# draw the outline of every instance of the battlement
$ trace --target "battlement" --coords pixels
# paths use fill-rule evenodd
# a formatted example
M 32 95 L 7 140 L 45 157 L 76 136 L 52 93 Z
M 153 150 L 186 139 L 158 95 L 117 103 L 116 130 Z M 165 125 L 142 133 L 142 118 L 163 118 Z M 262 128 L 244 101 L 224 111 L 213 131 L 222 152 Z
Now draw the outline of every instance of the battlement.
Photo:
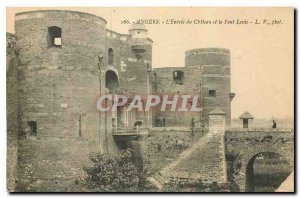
M 185 66 L 189 66 L 206 65 L 216 65 L 229 66 L 230 64 L 230 52 L 228 49 L 220 48 L 200 48 L 198 49 L 194 49 L 186 51 L 185 56 Z
M 88 22 L 91 22 L 102 25 L 106 25 L 107 23 L 107 21 L 105 19 L 92 14 L 82 12 L 65 10 L 40 10 L 36 11 L 33 11 L 17 13 L 15 19 L 16 21 L 33 19 L 44 18 L 62 18 L 65 20 L 80 20 Z
M 191 55 L 193 55 L 203 53 L 221 53 L 230 54 L 230 50 L 229 49 L 221 48 L 197 48 L 195 49 L 187 50 L 185 53 L 186 56 Z

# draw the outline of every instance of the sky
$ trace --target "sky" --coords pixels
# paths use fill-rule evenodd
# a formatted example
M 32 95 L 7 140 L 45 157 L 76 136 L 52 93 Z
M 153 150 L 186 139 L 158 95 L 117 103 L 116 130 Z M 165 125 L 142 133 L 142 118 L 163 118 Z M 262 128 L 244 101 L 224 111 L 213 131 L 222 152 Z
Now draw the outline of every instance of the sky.
M 131 22 L 140 19 L 158 19 L 163 22 L 167 19 L 184 20 L 189 20 L 194 21 L 195 19 L 212 20 L 236 20 L 248 20 L 248 25 L 236 24 L 179 24 L 175 25 L 157 24 L 147 24 L 148 33 L 148 37 L 154 41 L 153 48 L 152 67 L 179 67 L 184 66 L 185 51 L 194 48 L 205 48 L 209 47 L 228 48 L 231 53 L 231 89 L 236 95 L 232 102 L 232 118 L 237 118 L 246 110 L 250 112 L 255 118 L 278 118 L 294 117 L 294 10 L 291 8 L 128 8 L 103 8 L 73 7 L 65 8 L 61 7 L 57 8 L 42 8 L 18 7 L 16 8 L 7 8 L 7 32 L 14 33 L 14 17 L 15 13 L 26 11 L 55 9 L 79 11 L 94 14 L 107 20 L 107 28 L 122 33 L 128 33 L 129 24 L 121 24 L 121 21 L 126 19 Z M 262 23 L 265 19 L 269 22 L 282 20 L 279 25 L 266 25 Z M 256 19 L 262 24 L 254 25 Z

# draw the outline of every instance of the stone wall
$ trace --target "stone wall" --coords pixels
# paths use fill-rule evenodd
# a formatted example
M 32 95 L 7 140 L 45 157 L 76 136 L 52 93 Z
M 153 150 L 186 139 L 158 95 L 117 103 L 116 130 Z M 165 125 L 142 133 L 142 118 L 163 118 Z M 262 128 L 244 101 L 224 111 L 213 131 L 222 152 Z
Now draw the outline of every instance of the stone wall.
M 153 71 L 153 75 L 152 77 L 153 81 L 152 85 L 153 93 L 160 95 L 169 95 L 171 98 L 168 100 L 172 100 L 172 95 L 191 95 L 191 96 L 199 94 L 199 86 L 201 73 L 200 68 L 173 67 L 167 67 L 165 68 L 155 68 Z M 184 112 L 177 112 L 181 105 L 177 105 L 176 111 L 172 112 L 168 111 L 164 112 L 157 109 L 154 114 L 153 120 L 154 126 L 159 126 L 156 119 L 165 119 L 165 127 L 190 127 L 192 118 L 196 121 L 200 121 L 200 112 L 190 112 L 192 111 Z M 184 73 L 183 80 L 182 84 L 179 84 L 174 81 L 173 76 L 175 71 L 180 71 Z M 201 96 L 198 97 L 199 103 L 197 107 L 201 107 Z M 187 108 L 190 109 L 191 107 L 191 103 L 187 103 Z M 201 123 L 196 122 L 198 128 Z
M 33 138 L 31 137 L 19 142 L 19 150 L 21 154 L 18 161 L 19 173 L 19 180 L 16 191 L 21 192 L 60 192 L 67 191 L 73 184 L 74 186 L 76 180 L 84 174 L 82 167 L 90 165 L 89 154 L 91 152 L 99 152 L 99 143 L 96 141 L 90 141 L 83 139 L 76 138 L 72 139 L 62 138 Z
M 226 128 L 229 129 L 231 121 L 231 110 L 230 97 L 231 87 L 230 64 L 230 52 L 228 49 L 218 48 L 202 48 L 198 49 L 194 49 L 186 51 L 185 58 L 185 66 L 193 68 L 197 67 L 201 67 L 201 94 L 203 101 L 203 111 L 202 115 L 204 124 L 207 125 L 208 121 L 208 116 L 210 112 L 217 108 L 220 109 L 226 113 Z M 216 94 L 211 94 L 209 93 L 214 90 Z
M 230 108 L 229 95 L 230 89 L 229 52 L 225 50 L 196 50 L 187 52 L 189 57 L 185 68 L 161 68 L 152 70 L 152 39 L 144 39 L 145 43 L 142 47 L 145 51 L 142 57 L 136 55 L 131 42 L 131 35 L 120 34 L 106 29 L 106 21 L 99 17 L 85 13 L 69 11 L 35 11 L 16 14 L 16 37 L 12 35 L 7 35 L 7 72 L 8 152 L 8 174 L 9 182 L 8 187 L 10 191 L 67 191 L 77 178 L 83 174 L 82 167 L 89 164 L 88 153 L 93 152 L 117 153 L 120 149 L 129 147 L 134 149 L 137 161 L 142 155 L 144 167 L 153 173 L 177 159 L 180 153 L 187 149 L 203 136 L 203 132 L 196 132 L 193 136 L 189 131 L 192 117 L 197 121 L 205 121 L 211 108 L 220 107 L 230 119 Z M 166 118 L 166 127 L 173 126 L 185 126 L 185 129 L 169 130 L 165 128 L 154 129 L 147 137 L 142 137 L 139 142 L 132 140 L 120 143 L 116 143 L 112 133 L 112 113 L 99 113 L 96 107 L 98 97 L 105 92 L 105 78 L 108 70 L 115 72 L 118 82 L 118 90 L 125 90 L 129 93 L 146 95 L 148 92 L 158 94 L 186 94 L 193 95 L 200 94 L 203 98 L 207 97 L 209 88 L 217 89 L 217 96 L 214 102 L 210 99 L 204 100 L 204 119 L 199 112 L 191 113 L 156 112 L 155 118 Z M 49 27 L 56 27 L 61 29 L 61 45 L 50 45 Z M 210 149 L 214 149 L 215 155 L 220 156 L 219 148 L 221 139 L 214 139 L 208 147 L 203 142 L 198 143 L 207 149 L 204 158 L 209 157 Z M 135 119 L 141 121 L 151 128 L 150 114 L 143 112 L 136 114 Z M 197 165 L 203 160 L 198 158 L 198 151 L 186 168 L 194 167 L 196 162 L 196 172 L 203 170 Z M 174 71 L 181 71 L 185 73 L 181 84 L 174 81 Z M 36 134 L 33 134 L 28 122 L 36 122 Z M 113 63 L 108 63 L 110 47 L 114 53 Z M 205 123 L 197 122 L 196 128 Z
M 75 12 L 51 11 L 21 13 L 16 15 L 16 35 L 18 36 L 20 49 L 20 73 L 21 77 L 20 98 L 23 113 L 22 120 L 22 130 L 26 133 L 28 121 L 32 120 L 37 122 L 37 136 L 64 137 L 68 136 L 79 137 L 79 118 L 82 116 L 83 136 L 98 136 L 99 120 L 95 104 L 99 93 L 99 84 L 98 53 L 105 51 L 104 41 L 105 43 L 105 20 L 95 16 L 87 14 Z M 48 27 L 52 26 L 56 26 L 62 28 L 62 47 L 49 47 L 47 39 Z
M 100 132 L 101 122 L 96 106 L 97 99 L 99 95 L 100 83 L 98 60 L 98 54 L 105 51 L 105 40 L 106 32 L 105 27 L 106 21 L 102 18 L 87 14 L 76 12 L 54 11 L 39 11 L 35 12 L 21 13 L 16 15 L 16 33 L 20 50 L 19 56 L 20 60 L 19 71 L 19 98 L 21 110 L 21 134 L 19 144 L 19 181 L 17 191 L 60 191 L 73 176 L 81 173 L 81 169 L 88 160 L 88 153 L 95 151 L 105 151 L 109 142 L 104 134 Z M 61 46 L 49 46 L 49 28 L 54 26 L 61 28 Z M 36 122 L 36 135 L 31 134 L 28 124 L 29 120 Z M 113 144 L 109 144 L 112 149 Z
M 152 42 L 149 38 L 144 45 L 145 51 L 142 58 L 137 58 L 135 53 L 132 49 L 131 39 L 131 35 L 120 34 L 112 31 L 111 30 L 107 30 L 106 46 L 107 50 L 107 56 L 108 54 L 108 50 L 112 49 L 114 53 L 114 64 L 110 66 L 112 66 L 118 71 L 120 83 L 119 81 L 119 90 L 126 90 L 130 93 L 147 94 L 147 88 L 146 90 L 147 84 L 148 74 L 147 69 L 151 70 L 152 66 Z M 149 68 L 146 67 L 149 65 Z
M 190 131 L 186 129 L 183 129 L 153 128 L 152 132 L 146 137 L 139 138 L 140 151 L 143 158 L 143 163 L 144 169 L 150 172 L 150 174 L 153 174 L 165 167 L 173 161 L 177 159 L 180 153 L 187 149 L 197 141 L 201 137 L 205 134 L 203 133 L 205 132 L 197 131 L 192 138 Z
M 230 53 L 228 49 L 214 48 L 204 48 L 202 49 L 198 49 L 188 50 L 185 55 L 185 67 L 177 67 L 155 68 L 153 75 L 153 92 L 160 94 L 167 94 L 171 95 L 176 94 L 187 94 L 194 95 L 198 94 L 200 96 L 201 104 L 203 108 L 202 113 L 181 113 L 159 112 L 159 110 L 155 113 L 154 120 L 158 118 L 160 119 L 165 118 L 166 120 L 166 126 L 189 126 L 192 118 L 198 121 L 198 126 L 208 127 L 208 116 L 210 112 L 217 108 L 223 110 L 226 114 L 226 128 L 230 128 L 231 118 L 231 112 L 230 95 L 231 91 L 230 84 Z M 174 72 L 181 71 L 184 75 L 182 83 L 178 83 L 174 78 Z M 214 91 L 214 94 L 209 92 Z
M 18 52 L 17 39 L 14 34 L 7 33 L 6 36 L 6 91 L 7 89 L 6 96 L 6 101 L 7 123 L 7 182 L 7 187 L 9 191 L 13 191 L 15 187 L 15 183 L 17 178 L 17 160 L 18 144 L 17 146 L 18 140 L 18 127 L 19 127 L 18 123 L 19 119 L 18 108 L 19 108 L 18 103 L 18 78 L 17 74 L 18 64 L 18 58 L 17 56 Z
M 137 94 L 144 96 L 151 92 L 150 74 L 152 66 L 152 39 L 145 38 L 144 48 L 145 50 L 142 57 L 137 57 L 135 53 L 132 49 L 132 35 L 122 34 L 109 30 L 107 30 L 106 40 L 107 56 L 109 49 L 113 49 L 113 64 L 108 64 L 109 68 L 113 68 L 117 72 L 119 79 L 119 85 L 118 90 L 120 93 L 124 93 L 132 95 Z M 145 126 L 151 126 L 151 122 L 149 122 L 149 117 L 152 117 L 152 114 L 147 114 L 143 112 L 135 112 L 135 120 L 142 121 Z
M 118 36 L 108 37 L 107 32 L 113 32 L 106 29 L 106 21 L 99 17 L 89 14 L 71 11 L 50 11 L 37 11 L 20 13 L 16 15 L 15 29 L 19 48 L 18 54 L 14 54 L 11 49 L 13 37 L 8 37 L 7 41 L 8 57 L 8 76 L 7 81 L 9 102 L 8 107 L 9 116 L 8 123 L 9 145 L 14 147 L 15 128 L 19 126 L 18 159 L 18 184 L 15 190 L 22 191 L 63 191 L 74 182 L 75 177 L 82 174 L 82 167 L 89 163 L 88 154 L 92 152 L 101 152 L 116 153 L 120 149 L 112 136 L 112 113 L 99 113 L 96 106 L 99 95 L 105 93 L 105 75 L 108 70 L 114 71 L 118 75 L 119 84 L 128 90 L 147 93 L 147 64 L 151 68 L 152 41 L 147 38 L 145 57 L 135 61 L 130 42 L 130 35 L 114 34 Z M 56 27 L 61 29 L 61 45 L 49 45 L 49 27 Z M 108 48 L 114 48 L 114 64 L 108 65 Z M 33 134 L 28 122 L 36 122 L 36 134 Z M 139 74 L 132 79 L 132 73 Z M 10 151 L 15 152 L 12 148 L 9 152 L 9 158 L 15 158 L 10 156 Z M 21 107 L 17 110 L 12 108 L 17 106 Z M 18 62 L 13 59 L 18 55 Z M 20 121 L 16 118 L 19 113 Z M 126 68 L 120 68 L 126 64 Z M 15 167 L 10 170 L 17 170 Z
M 38 135 L 63 136 L 66 134 L 73 136 L 78 136 L 78 124 L 79 116 L 85 117 L 89 123 L 93 123 L 85 131 L 94 137 L 99 125 L 98 114 L 95 103 L 99 93 L 99 80 L 98 57 L 99 53 L 105 51 L 105 27 L 106 21 L 98 17 L 87 14 L 75 12 L 51 11 L 21 13 L 16 15 L 16 32 L 20 49 L 20 85 L 20 99 L 23 112 L 22 123 L 22 127 L 25 132 L 29 119 L 37 122 Z M 47 36 L 49 33 L 47 28 L 53 26 L 61 27 L 62 33 L 61 47 L 53 47 L 49 46 Z M 57 120 L 62 120 L 58 124 Z
M 230 52 L 228 49 L 216 48 L 204 48 L 200 49 L 193 49 L 186 51 L 185 56 L 185 65 L 189 67 L 193 66 L 202 65 L 230 65 Z

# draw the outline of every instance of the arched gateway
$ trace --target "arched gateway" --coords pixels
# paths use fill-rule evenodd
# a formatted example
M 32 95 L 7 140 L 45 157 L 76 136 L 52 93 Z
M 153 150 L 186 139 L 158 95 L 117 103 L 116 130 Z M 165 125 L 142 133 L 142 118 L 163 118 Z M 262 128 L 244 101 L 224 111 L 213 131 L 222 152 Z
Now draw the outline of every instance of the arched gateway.
M 230 163 L 233 167 L 232 176 L 240 191 L 252 192 L 255 191 L 255 180 L 260 181 L 256 178 L 255 170 L 259 170 L 259 163 L 271 164 L 273 166 L 281 167 L 281 168 L 285 173 L 281 172 L 283 181 L 288 175 L 283 175 L 292 172 L 294 169 L 294 130 L 279 130 L 281 129 L 272 130 L 268 129 L 254 130 L 237 130 L 227 131 L 225 135 L 226 155 L 236 156 Z M 275 171 L 269 166 L 264 166 L 270 168 L 264 171 Z M 278 178 L 273 180 L 279 181 Z M 272 164 L 272 160 L 275 162 Z M 275 174 L 276 171 L 271 174 Z

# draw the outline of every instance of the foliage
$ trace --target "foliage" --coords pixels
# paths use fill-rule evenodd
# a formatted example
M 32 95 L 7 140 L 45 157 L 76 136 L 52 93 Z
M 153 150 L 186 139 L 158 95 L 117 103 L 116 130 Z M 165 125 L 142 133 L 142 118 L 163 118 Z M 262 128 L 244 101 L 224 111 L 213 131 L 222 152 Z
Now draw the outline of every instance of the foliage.
M 226 184 L 221 184 L 215 181 L 211 183 L 206 183 L 199 179 L 200 180 L 192 181 L 177 181 L 170 183 L 169 183 L 165 186 L 164 191 L 169 192 L 229 192 L 229 185 L 225 183 Z
M 96 192 L 131 192 L 144 191 L 148 189 L 149 185 L 146 180 L 147 174 L 144 172 L 139 172 L 132 161 L 132 152 L 129 149 L 121 151 L 118 155 L 114 155 L 95 153 L 90 154 L 90 159 L 94 165 L 90 167 L 84 167 L 84 171 L 86 172 L 86 176 L 83 180 L 85 184 L 86 189 L 82 189 L 83 191 Z

